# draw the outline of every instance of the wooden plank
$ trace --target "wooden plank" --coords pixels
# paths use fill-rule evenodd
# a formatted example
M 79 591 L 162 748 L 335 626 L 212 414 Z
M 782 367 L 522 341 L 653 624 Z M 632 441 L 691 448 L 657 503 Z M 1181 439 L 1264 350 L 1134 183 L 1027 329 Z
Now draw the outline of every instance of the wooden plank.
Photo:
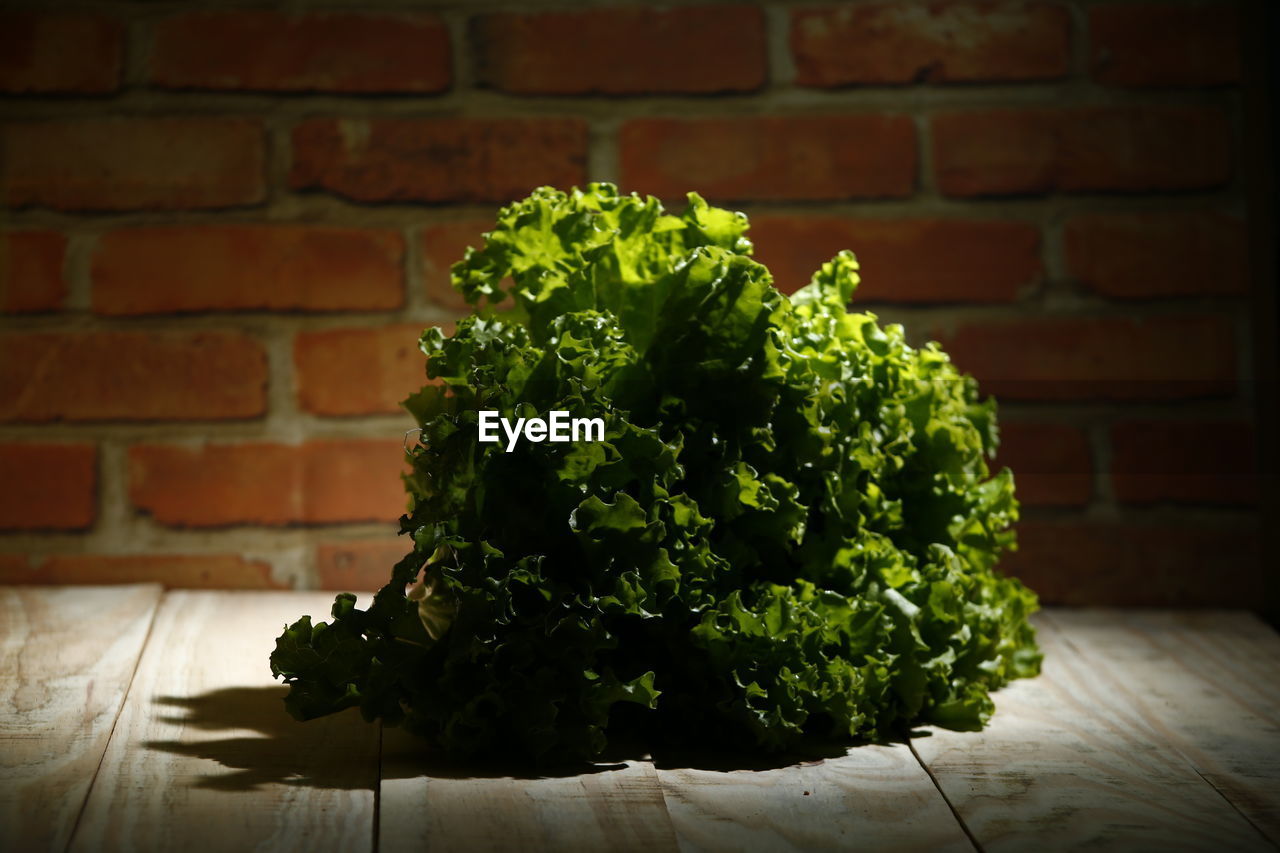
M 280 702 L 285 690 L 271 679 L 267 659 L 283 626 L 305 613 L 322 618 L 333 601 L 330 593 L 181 592 L 166 594 L 71 845 L 71 850 L 261 850 L 356 851 L 372 849 L 378 760 L 378 728 L 364 723 L 354 711 L 303 724 L 288 718 Z
M 857 746 L 840 757 L 765 770 L 718 771 L 692 768 L 662 768 L 658 771 L 682 852 L 696 851 L 917 850 L 970 851 L 974 848 L 937 789 L 906 744 Z
M 1202 778 L 1134 701 L 1128 688 L 1097 661 L 1073 650 L 1049 618 L 1036 619 L 1045 656 L 1044 672 L 1038 679 L 1018 681 L 996 694 L 997 713 L 983 732 L 951 732 L 931 726 L 911 742 L 983 850 L 1180 850 L 1189 849 L 1272 850 L 1271 845 Z
M 380 809 L 379 849 L 384 852 L 517 850 L 526 853 L 541 851 L 671 851 L 677 846 L 652 763 L 638 760 L 596 768 L 596 772 L 536 777 L 511 776 L 480 766 L 443 763 L 433 757 L 423 743 L 397 729 L 385 729 Z
M 1203 612 L 1066 610 L 1051 613 L 1047 619 L 1064 634 L 1072 647 L 1106 671 L 1131 704 L 1213 786 L 1275 844 L 1280 845 L 1280 635 L 1247 612 Z
M 158 585 L 132 585 L 105 587 L 9 587 L 0 590 L 0 762 L 0 851 L 64 850 L 105 749 L 139 659 L 161 593 Z

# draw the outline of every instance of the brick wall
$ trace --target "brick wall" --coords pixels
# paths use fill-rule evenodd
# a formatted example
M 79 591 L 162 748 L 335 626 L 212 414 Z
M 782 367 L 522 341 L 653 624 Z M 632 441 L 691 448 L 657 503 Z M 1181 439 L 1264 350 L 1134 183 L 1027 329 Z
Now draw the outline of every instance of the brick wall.
M 760 257 L 789 291 L 839 248 L 854 248 L 864 263 L 863 305 L 908 327 L 915 341 L 937 338 L 1002 401 L 1003 449 L 1026 507 L 1021 550 L 1006 563 L 1052 602 L 1259 604 L 1264 578 L 1257 509 L 1266 479 L 1259 476 L 1259 410 L 1272 346 L 1256 259 L 1271 250 L 1249 201 L 1257 134 L 1242 8 L 1227 2 L 676 3 L 665 8 L 565 3 L 291 4 L 292 12 L 163 1 L 8 5 L 0 13 L 0 529 L 0 579 L 11 582 L 84 582 L 156 579 L 174 586 L 376 588 L 406 547 L 392 535 L 402 504 L 399 443 L 411 420 L 396 405 L 423 377 L 416 334 L 460 315 L 447 270 L 503 203 L 538 185 L 605 179 L 676 201 L 690 189 L 749 212 Z

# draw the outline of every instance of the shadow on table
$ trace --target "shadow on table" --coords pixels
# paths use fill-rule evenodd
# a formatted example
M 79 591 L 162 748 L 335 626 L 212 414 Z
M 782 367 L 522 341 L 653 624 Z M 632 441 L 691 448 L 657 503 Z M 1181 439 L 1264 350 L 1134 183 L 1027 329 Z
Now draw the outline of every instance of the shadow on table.
M 193 787 L 233 791 L 249 790 L 275 783 L 339 789 L 372 789 L 377 783 L 377 727 L 365 727 L 357 715 L 337 715 L 312 725 L 300 725 L 286 714 L 281 701 L 288 689 L 281 687 L 249 687 L 215 690 L 194 697 L 156 696 L 157 721 L 175 726 L 174 739 L 145 742 L 146 749 L 215 762 L 232 772 L 219 773 L 215 768 L 202 768 L 189 775 Z M 190 731 L 235 733 L 222 739 L 191 738 L 183 735 Z
M 765 771 L 806 764 L 817 764 L 846 755 L 851 746 L 847 743 L 817 742 L 795 751 L 777 754 L 737 750 L 716 750 L 669 748 L 655 750 L 651 757 L 655 767 L 661 770 L 676 769 L 690 769 L 716 772 L 753 771 Z
M 209 732 L 236 732 L 235 736 L 219 739 L 180 739 L 147 741 L 146 749 L 216 762 L 233 772 L 195 776 L 192 785 L 203 788 L 240 791 L 271 784 L 292 784 L 319 788 L 371 789 L 380 778 L 541 778 L 573 776 L 622 769 L 623 763 L 601 763 L 554 767 L 519 765 L 508 762 L 449 759 L 430 749 L 426 743 L 398 729 L 386 729 L 384 744 L 380 725 L 366 723 L 354 709 L 301 724 L 285 712 L 282 702 L 288 688 L 276 686 L 220 689 L 192 697 L 158 696 L 152 701 L 162 709 L 159 720 L 182 729 Z
M 642 744 L 614 743 L 599 762 L 549 766 L 490 759 L 451 759 L 404 731 L 366 723 L 354 709 L 301 724 L 286 713 L 281 702 L 288 691 L 284 686 L 226 688 L 191 697 L 157 696 L 153 703 L 161 708 L 159 720 L 184 730 L 237 733 L 223 739 L 176 739 L 145 742 L 147 749 L 215 762 L 231 772 L 193 775 L 194 787 L 234 791 L 249 790 L 273 783 L 335 789 L 372 789 L 380 778 L 509 778 L 522 779 L 559 778 L 620 770 L 638 756 L 650 758 Z M 816 741 L 800 752 L 774 756 L 755 751 L 720 751 L 668 747 L 655 750 L 651 759 L 659 769 L 689 768 L 714 771 L 767 770 L 836 758 L 848 752 L 849 744 Z

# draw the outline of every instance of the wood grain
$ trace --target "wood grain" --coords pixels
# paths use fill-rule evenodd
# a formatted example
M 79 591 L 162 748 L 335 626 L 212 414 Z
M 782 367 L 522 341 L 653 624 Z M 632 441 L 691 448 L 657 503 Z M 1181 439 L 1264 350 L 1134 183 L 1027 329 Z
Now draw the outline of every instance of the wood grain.
M 160 586 L 64 587 L 15 587 L 0 589 L 0 828 L 0 851 L 64 850 L 106 746 L 141 653 L 160 595 Z
M 71 850 L 330 850 L 348 852 L 372 849 L 378 764 L 378 730 L 350 712 L 303 724 L 287 718 L 280 701 L 284 691 L 271 677 L 267 658 L 282 627 L 304 613 L 323 618 L 333 598 L 328 593 L 181 592 L 166 594 L 73 840 Z
M 383 777 L 381 789 L 379 849 L 383 851 L 529 851 L 672 851 L 677 845 L 652 763 L 639 760 L 595 768 L 595 772 L 558 776 L 529 777 L 505 775 L 499 770 L 445 764 L 433 759 L 422 743 L 399 730 L 387 729 L 384 734 Z
M 705 851 L 910 850 L 969 851 L 974 849 L 947 804 L 906 744 L 856 746 L 840 757 L 766 770 L 659 769 L 658 773 L 682 851 Z
M 1190 765 L 1275 844 L 1280 845 L 1280 635 L 1248 613 L 1090 610 L 1051 613 L 1046 619 L 1064 634 L 1072 648 L 1104 670 L 1114 685 L 1141 714 L 1148 724 L 1187 759 Z
M 0 850 L 373 850 L 481 850 L 646 850 L 972 849 L 965 826 L 983 850 L 1070 850 L 1273 849 L 1280 841 L 1280 637 L 1252 617 L 1232 612 L 1055 611 L 1036 618 L 1047 657 L 1043 676 L 999 691 L 995 719 L 982 733 L 921 729 L 908 745 L 859 746 L 836 758 L 762 770 L 721 771 L 637 760 L 568 775 L 530 778 L 485 766 L 442 762 L 416 739 L 365 724 L 353 712 L 301 725 L 286 716 L 266 661 L 281 626 L 305 613 L 323 617 L 331 601 L 330 593 L 161 593 L 154 587 L 0 589 Z
M 1227 850 L 1273 849 L 1270 844 L 1212 787 L 1203 780 L 1134 699 L 1128 685 L 1099 662 L 1110 654 L 1101 648 L 1093 658 L 1082 657 L 1048 618 L 1036 620 L 1046 662 L 1040 678 L 1015 682 L 996 695 L 997 712 L 988 729 L 970 734 L 931 727 L 911 742 L 983 850 Z

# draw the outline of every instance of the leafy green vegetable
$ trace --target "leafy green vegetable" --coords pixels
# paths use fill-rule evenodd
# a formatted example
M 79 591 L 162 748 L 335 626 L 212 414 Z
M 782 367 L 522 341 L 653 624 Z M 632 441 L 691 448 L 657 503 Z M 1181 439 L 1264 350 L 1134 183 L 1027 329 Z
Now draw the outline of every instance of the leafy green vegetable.
M 859 281 L 855 257 L 842 251 L 789 300 L 773 287 L 767 268 L 751 259 L 745 216 L 711 207 L 694 194 L 683 216 L 668 215 L 658 202 L 597 184 L 566 194 L 546 187 L 502 210 L 486 242 L 453 267 L 453 282 L 476 308 L 449 337 L 432 328 L 420 339 L 434 380 L 405 402 L 424 430 L 407 479 L 412 509 L 400 522 L 414 544 L 366 611 L 339 595 L 329 624 L 301 619 L 281 635 L 270 663 L 290 685 L 287 709 L 303 720 L 357 705 L 367 719 L 403 725 L 457 753 L 500 751 L 538 758 L 592 757 L 618 729 L 638 729 L 647 737 L 786 749 L 807 735 L 873 739 L 914 720 L 974 728 L 989 718 L 991 689 L 1038 671 L 1040 658 L 1027 617 L 1037 606 L 1033 592 L 993 571 L 999 552 L 1012 545 L 1017 506 L 1009 470 L 991 476 L 986 461 L 996 447 L 995 409 L 937 347 L 909 348 L 900 328 L 845 309 Z M 481 409 L 513 419 L 557 411 L 605 420 L 604 442 L 521 442 L 511 451 L 477 439 Z

